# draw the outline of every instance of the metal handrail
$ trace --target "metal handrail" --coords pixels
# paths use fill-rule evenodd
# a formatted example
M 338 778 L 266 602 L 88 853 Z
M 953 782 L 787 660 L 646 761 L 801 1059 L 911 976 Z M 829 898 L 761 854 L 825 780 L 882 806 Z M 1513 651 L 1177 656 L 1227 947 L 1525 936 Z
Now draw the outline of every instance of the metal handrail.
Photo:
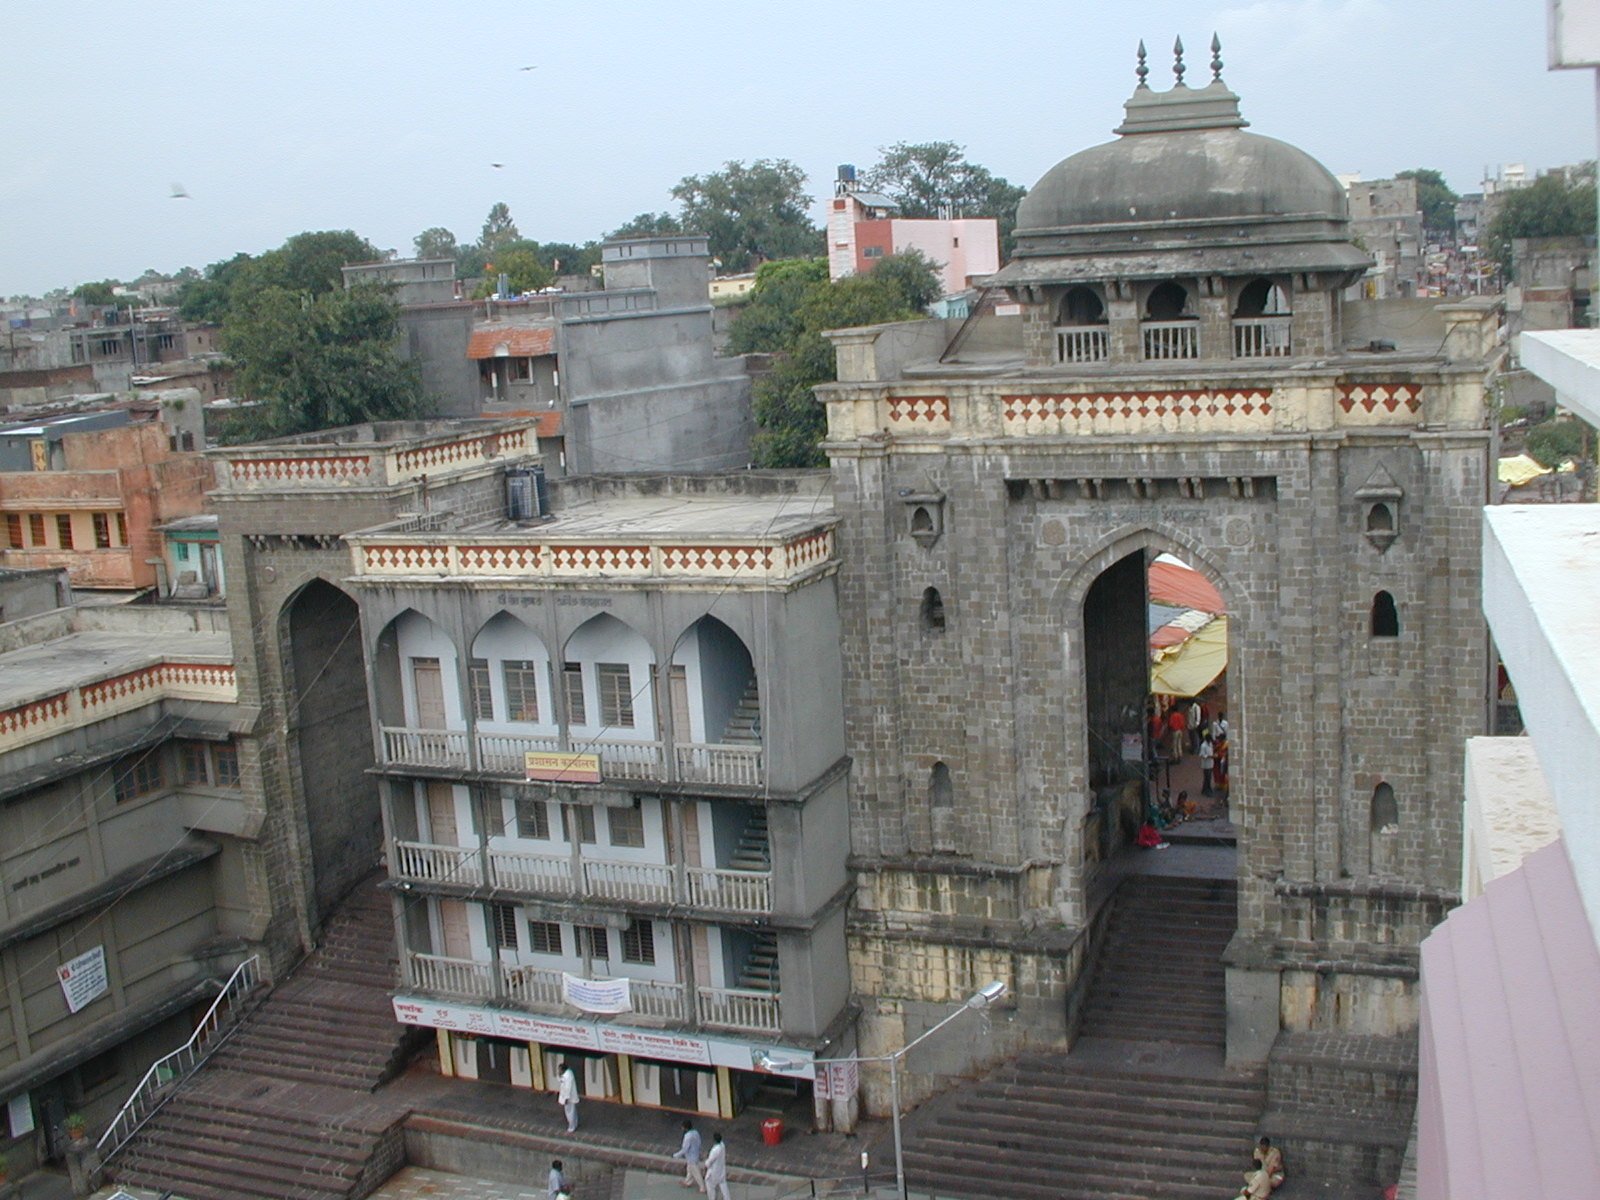
M 129 1142 L 151 1115 L 165 1103 L 175 1089 L 169 1086 L 185 1080 L 214 1049 L 210 1041 L 223 1028 L 220 1013 L 226 1003 L 230 1011 L 235 1003 L 259 983 L 259 955 L 253 955 L 236 968 L 186 1043 L 158 1060 L 151 1066 L 96 1144 L 103 1164 L 107 1162 Z

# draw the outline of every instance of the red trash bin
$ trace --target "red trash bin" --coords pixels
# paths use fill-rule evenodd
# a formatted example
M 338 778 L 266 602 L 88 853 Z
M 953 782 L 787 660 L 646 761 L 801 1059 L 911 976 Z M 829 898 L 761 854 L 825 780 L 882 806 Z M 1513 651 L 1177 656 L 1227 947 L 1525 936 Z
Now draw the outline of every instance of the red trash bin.
M 781 1142 L 783 1134 L 783 1121 L 778 1118 L 766 1118 L 761 1123 L 761 1132 L 763 1143 L 769 1146 L 775 1146 Z

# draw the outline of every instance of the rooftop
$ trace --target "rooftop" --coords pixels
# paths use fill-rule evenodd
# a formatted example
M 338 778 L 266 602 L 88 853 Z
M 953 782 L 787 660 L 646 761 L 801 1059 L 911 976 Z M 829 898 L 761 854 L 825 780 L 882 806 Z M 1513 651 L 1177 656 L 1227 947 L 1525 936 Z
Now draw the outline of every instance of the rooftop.
M 145 631 L 131 632 L 82 631 L 0 654 L 0 711 L 83 684 L 134 673 L 145 667 L 171 661 L 223 664 L 232 663 L 231 639 L 227 633 L 202 633 L 190 631 Z

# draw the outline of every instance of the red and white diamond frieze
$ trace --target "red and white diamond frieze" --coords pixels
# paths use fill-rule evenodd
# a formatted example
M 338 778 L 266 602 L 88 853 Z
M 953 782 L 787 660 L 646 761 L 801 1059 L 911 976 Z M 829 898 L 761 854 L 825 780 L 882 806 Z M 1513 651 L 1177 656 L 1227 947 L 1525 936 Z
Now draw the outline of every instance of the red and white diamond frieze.
M 1405 413 L 1412 414 L 1420 412 L 1422 404 L 1423 385 L 1414 383 L 1378 382 L 1340 384 L 1338 390 L 1338 405 L 1344 413 L 1353 415 L 1357 410 L 1373 415 Z
M 893 395 L 886 399 L 887 420 L 891 424 L 918 430 L 948 430 L 951 422 L 949 398 L 943 395 Z
M 1274 407 L 1271 388 L 1237 388 L 1231 389 L 1063 393 L 1055 394 L 1010 394 L 1002 396 L 1004 420 L 1010 433 L 1059 432 L 1070 426 L 1089 432 L 1129 432 L 1155 425 L 1179 428 L 1219 425 L 1229 428 L 1261 427 L 1269 423 Z

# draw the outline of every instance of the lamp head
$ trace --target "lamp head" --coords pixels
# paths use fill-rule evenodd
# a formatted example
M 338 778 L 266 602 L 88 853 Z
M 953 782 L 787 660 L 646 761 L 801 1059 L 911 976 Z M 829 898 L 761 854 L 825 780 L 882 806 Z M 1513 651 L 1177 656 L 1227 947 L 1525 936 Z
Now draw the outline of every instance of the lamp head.
M 1009 988 L 1003 981 L 991 981 L 982 988 L 966 1002 L 972 1008 L 986 1008 L 997 1002 L 1007 994 Z

